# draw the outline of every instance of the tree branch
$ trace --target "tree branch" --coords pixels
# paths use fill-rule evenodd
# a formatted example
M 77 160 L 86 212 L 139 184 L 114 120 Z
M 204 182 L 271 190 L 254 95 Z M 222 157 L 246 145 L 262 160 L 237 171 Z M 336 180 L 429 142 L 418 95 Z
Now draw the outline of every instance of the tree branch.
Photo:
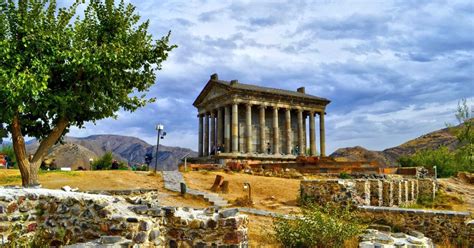
M 69 124 L 68 118 L 64 117 L 60 117 L 58 122 L 56 126 L 48 136 L 40 142 L 40 144 L 31 162 L 32 164 L 36 164 L 39 161 L 43 159 L 43 158 L 47 153 L 48 149 L 56 143 L 63 133 L 66 128 Z

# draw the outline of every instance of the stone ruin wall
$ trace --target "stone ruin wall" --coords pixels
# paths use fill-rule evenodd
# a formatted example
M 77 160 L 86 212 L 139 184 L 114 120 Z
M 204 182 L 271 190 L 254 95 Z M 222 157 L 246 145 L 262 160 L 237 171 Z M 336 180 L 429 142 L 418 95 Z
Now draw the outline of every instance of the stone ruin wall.
M 160 207 L 140 200 L 138 196 L 133 198 L 136 204 L 125 201 L 124 198 L 102 195 L 66 192 L 55 190 L 36 189 L 18 190 L 0 188 L 0 245 L 3 238 L 25 237 L 32 240 L 35 235 L 41 237 L 44 241 L 54 246 L 100 240 L 106 242 L 113 242 L 119 238 L 126 241 L 129 245 L 140 244 L 151 247 L 247 247 L 248 239 L 247 230 L 248 220 L 247 216 L 239 214 L 236 210 L 228 210 L 218 211 L 213 208 L 198 210 L 188 208 Z
M 461 239 L 466 240 L 471 244 L 474 244 L 474 222 L 470 218 L 470 212 L 445 211 L 410 209 L 387 207 L 359 206 L 358 211 L 359 216 L 366 220 L 376 223 L 387 224 L 401 231 L 414 230 L 418 231 L 437 242 L 442 242 L 446 239 L 457 241 Z
M 419 197 L 435 197 L 437 187 L 436 182 L 432 179 L 407 179 L 336 179 L 314 180 L 305 180 L 301 181 L 300 190 L 301 198 L 320 205 L 324 205 L 330 202 L 341 205 L 349 205 L 358 206 L 360 216 L 365 220 L 381 224 L 386 224 L 397 227 L 402 231 L 406 231 L 410 229 L 420 231 L 437 242 L 441 242 L 446 238 L 453 240 L 462 237 L 474 244 L 474 223 L 470 218 L 470 213 L 466 212 L 421 210 L 415 209 L 397 208 L 400 206 L 406 206 L 415 203 Z
M 350 203 L 354 205 L 367 206 L 384 206 L 388 207 L 409 205 L 415 203 L 419 197 L 435 197 L 437 186 L 434 180 L 430 179 L 324 179 L 320 180 L 302 180 L 300 186 L 301 199 L 308 199 L 321 205 L 328 202 L 332 202 L 344 205 Z

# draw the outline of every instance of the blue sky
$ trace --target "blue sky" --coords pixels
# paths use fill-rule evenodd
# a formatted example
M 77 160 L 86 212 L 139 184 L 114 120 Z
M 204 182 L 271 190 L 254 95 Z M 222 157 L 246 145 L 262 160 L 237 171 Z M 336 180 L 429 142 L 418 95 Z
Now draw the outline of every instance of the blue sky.
M 220 78 L 225 80 L 238 79 L 240 82 L 293 90 L 305 85 L 307 93 L 327 98 L 333 101 L 327 108 L 326 129 L 326 143 L 329 152 L 341 147 L 360 145 L 370 149 L 380 150 L 397 145 L 428 132 L 444 127 L 446 123 L 455 123 L 454 112 L 460 98 L 468 98 L 470 106 L 474 104 L 474 1 L 312 1 L 168 1 L 132 0 L 142 18 L 150 20 L 150 30 L 156 39 L 172 30 L 171 42 L 180 46 L 172 52 L 157 75 L 156 83 L 149 92 L 149 96 L 157 98 L 157 102 L 133 113 L 120 112 L 118 120 L 108 119 L 85 125 L 85 129 L 72 128 L 70 136 L 87 136 L 93 134 L 116 134 L 140 137 L 150 143 L 156 141 L 155 123 L 163 122 L 168 135 L 163 144 L 197 149 L 197 113 L 192 104 L 212 73 L 218 73 Z

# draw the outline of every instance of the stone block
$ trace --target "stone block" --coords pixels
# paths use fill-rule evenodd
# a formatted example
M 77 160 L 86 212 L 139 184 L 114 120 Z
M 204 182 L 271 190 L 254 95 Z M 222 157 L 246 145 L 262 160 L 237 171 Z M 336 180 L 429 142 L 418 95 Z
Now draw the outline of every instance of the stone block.
M 122 241 L 124 239 L 120 236 L 101 236 L 99 242 L 102 244 L 114 244 Z
M 238 214 L 239 212 L 240 211 L 236 208 L 231 208 L 233 209 L 229 209 L 223 210 L 219 212 L 219 216 L 222 218 L 225 218 L 232 217 Z
M 146 232 L 142 231 L 141 231 L 137 233 L 133 239 L 134 242 L 138 244 L 142 244 L 146 242 L 148 240 L 148 236 Z
M 140 223 L 139 230 L 142 231 L 149 231 L 152 227 L 152 222 L 150 221 L 141 221 Z

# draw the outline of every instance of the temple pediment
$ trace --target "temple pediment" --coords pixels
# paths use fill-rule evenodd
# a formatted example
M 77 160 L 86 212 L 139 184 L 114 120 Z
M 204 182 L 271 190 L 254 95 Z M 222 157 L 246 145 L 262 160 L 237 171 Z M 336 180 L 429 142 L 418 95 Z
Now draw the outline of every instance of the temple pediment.
M 197 106 L 202 103 L 207 102 L 224 95 L 228 93 L 229 89 L 226 87 L 211 80 L 207 84 L 204 88 L 200 95 L 197 98 L 193 104 L 195 106 Z

